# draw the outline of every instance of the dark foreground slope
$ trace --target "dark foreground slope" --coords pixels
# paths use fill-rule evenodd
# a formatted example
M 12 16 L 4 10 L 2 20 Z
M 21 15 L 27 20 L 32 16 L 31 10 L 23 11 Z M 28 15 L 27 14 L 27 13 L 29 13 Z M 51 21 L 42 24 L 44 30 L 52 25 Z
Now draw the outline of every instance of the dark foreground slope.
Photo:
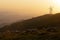
M 1 34 L 0 39 L 3 40 L 10 40 L 8 39 L 13 40 L 60 40 L 60 14 L 59 13 L 54 15 L 49 14 L 38 17 L 27 20 L 26 20 L 19 22 L 14 23 L 10 25 L 8 25 L 0 29 L 0 36 Z

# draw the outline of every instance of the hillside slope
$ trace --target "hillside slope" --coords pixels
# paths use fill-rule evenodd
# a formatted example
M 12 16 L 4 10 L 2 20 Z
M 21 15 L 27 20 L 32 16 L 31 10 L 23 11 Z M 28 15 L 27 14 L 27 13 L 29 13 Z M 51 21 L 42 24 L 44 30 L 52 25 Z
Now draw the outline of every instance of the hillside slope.
M 0 29 L 0 33 L 1 31 L 3 36 L 4 35 L 6 37 L 1 36 L 3 37 L 0 37 L 8 40 L 9 39 L 16 40 L 14 39 L 19 40 L 60 40 L 60 13 L 58 13 L 53 15 L 49 14 L 38 17 L 26 20 L 19 22 L 14 23 L 10 25 L 8 25 Z

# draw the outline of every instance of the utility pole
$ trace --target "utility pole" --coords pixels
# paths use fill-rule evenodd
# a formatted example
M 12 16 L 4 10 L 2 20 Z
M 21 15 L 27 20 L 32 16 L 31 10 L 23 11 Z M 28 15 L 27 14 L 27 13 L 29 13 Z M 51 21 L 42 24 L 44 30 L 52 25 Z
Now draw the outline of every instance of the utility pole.
M 49 14 L 53 14 L 53 11 L 52 13 L 53 9 L 51 6 L 49 9 Z

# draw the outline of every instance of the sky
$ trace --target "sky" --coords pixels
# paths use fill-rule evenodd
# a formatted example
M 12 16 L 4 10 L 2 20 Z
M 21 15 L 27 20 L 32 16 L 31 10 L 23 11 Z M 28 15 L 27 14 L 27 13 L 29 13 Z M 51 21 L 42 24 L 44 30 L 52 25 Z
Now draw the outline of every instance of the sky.
M 29 12 L 34 13 L 48 13 L 49 6 L 52 5 L 54 6 L 52 7 L 56 6 L 60 5 L 59 4 L 58 0 L 57 3 L 58 3 L 57 5 L 55 0 L 0 0 L 0 9 L 7 10 L 9 10 L 18 12 L 31 13 Z
M 0 9 L 12 11 L 23 13 L 35 13 L 35 14 L 39 15 L 43 13 L 48 13 L 49 4 L 49 0 L 0 0 Z M 37 14 L 37 13 L 38 13 L 39 14 Z
M 10 20 L 12 20 L 9 18 L 11 18 L 15 20 L 20 18 L 21 19 L 25 19 L 33 17 L 40 16 L 46 14 L 50 13 L 49 12 L 49 7 L 52 6 L 53 10 L 53 14 L 57 12 L 60 12 L 59 10 L 60 10 L 59 6 L 60 8 L 60 3 L 59 5 L 60 1 L 58 0 L 59 1 L 53 0 L 0 0 L 0 18 L 1 16 L 0 20 L 2 17 L 2 19 L 6 19 L 6 18 Z M 14 18 L 15 18 L 16 19 L 14 19 Z
M 54 10 L 56 10 L 57 11 L 57 9 L 56 8 L 54 8 L 54 6 L 56 6 L 57 4 L 53 2 L 56 2 L 55 0 L 0 0 L 0 8 L 1 10 L 9 10 L 9 11 L 15 11 L 15 12 L 19 12 L 19 13 L 30 13 L 31 14 L 31 13 L 34 13 L 33 15 L 36 14 L 36 15 L 41 15 L 41 14 L 44 14 L 49 12 L 49 7 L 50 5 L 53 5 Z M 58 2 L 57 3 L 58 3 Z M 56 4 L 56 5 L 55 4 Z M 57 8 L 58 8 L 58 7 Z M 54 13 L 55 13 L 55 12 Z

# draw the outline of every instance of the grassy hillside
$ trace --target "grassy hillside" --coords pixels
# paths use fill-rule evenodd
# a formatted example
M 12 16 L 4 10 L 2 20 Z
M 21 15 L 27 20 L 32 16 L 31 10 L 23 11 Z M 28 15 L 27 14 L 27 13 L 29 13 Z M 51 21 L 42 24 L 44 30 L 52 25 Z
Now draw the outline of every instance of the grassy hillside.
M 53 14 L 48 14 L 34 18 L 26 20 L 19 22 L 14 23 L 10 25 L 7 25 L 0 29 L 0 35 L 1 33 L 0 39 L 3 40 L 10 40 L 8 39 L 13 40 L 60 40 L 60 13 L 59 13 L 52 15 Z

